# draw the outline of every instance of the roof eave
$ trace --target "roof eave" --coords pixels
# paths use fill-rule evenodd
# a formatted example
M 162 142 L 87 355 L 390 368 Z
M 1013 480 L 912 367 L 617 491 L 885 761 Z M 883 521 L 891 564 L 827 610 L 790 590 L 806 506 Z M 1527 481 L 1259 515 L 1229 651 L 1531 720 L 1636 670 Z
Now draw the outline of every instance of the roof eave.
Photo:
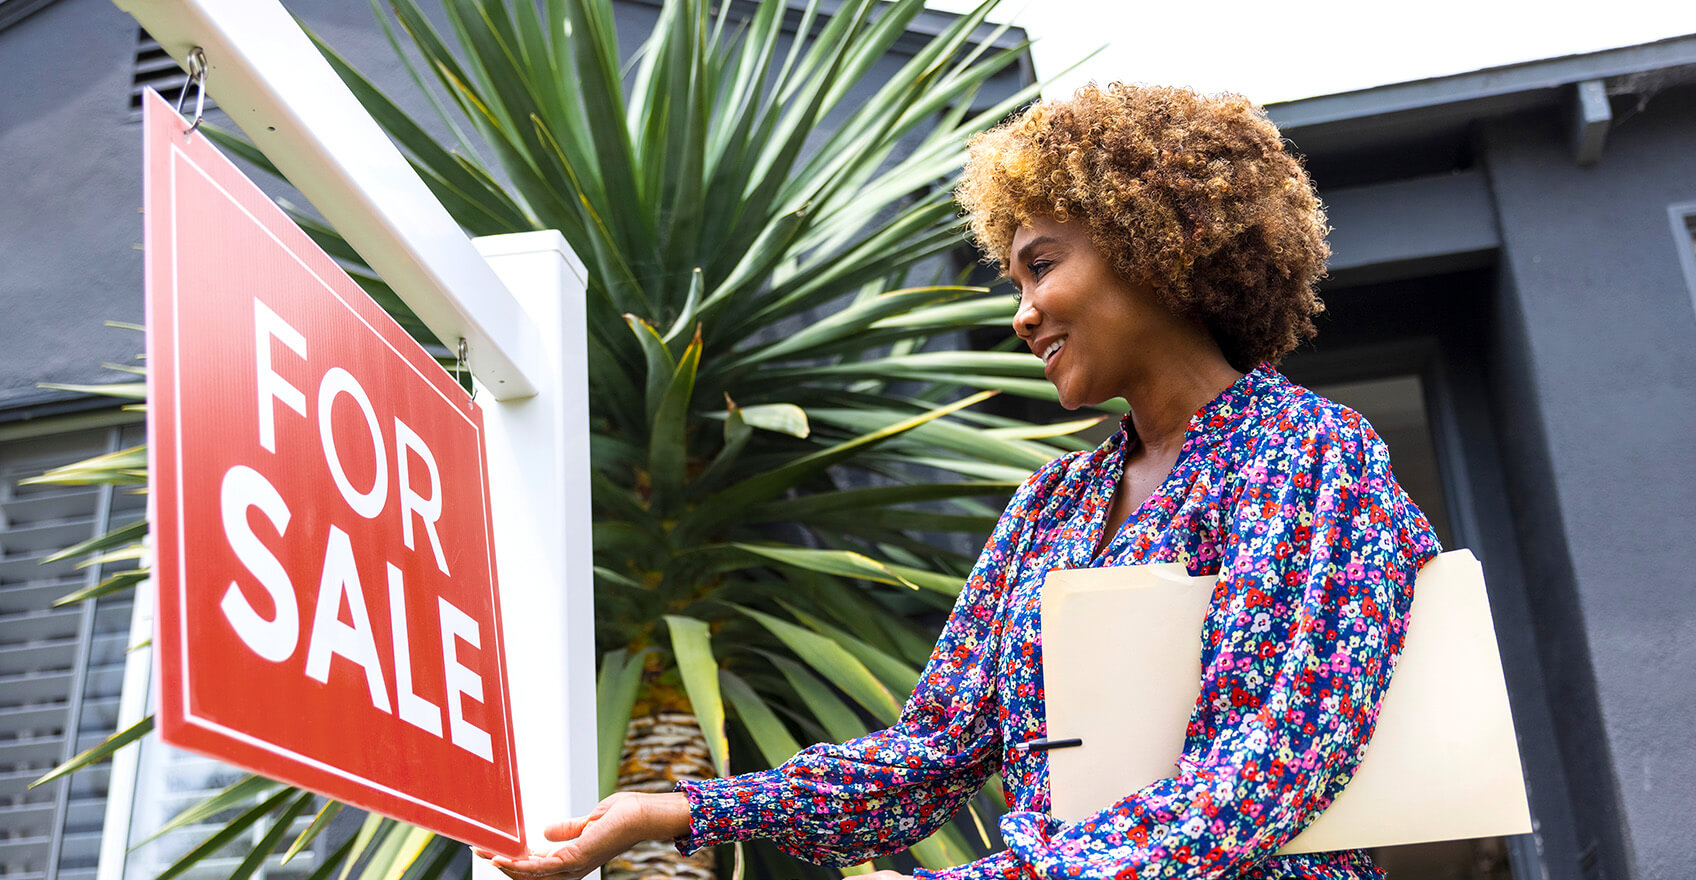
M 1490 116 L 1558 103 L 1566 86 L 1590 80 L 1605 80 L 1674 67 L 1696 67 L 1696 33 L 1638 45 L 1584 54 L 1543 59 L 1448 76 L 1406 82 L 1267 105 L 1268 114 L 1285 135 L 1306 146 L 1305 133 L 1345 127 L 1358 129 L 1364 122 L 1387 123 L 1398 129 L 1407 124 L 1442 124 Z

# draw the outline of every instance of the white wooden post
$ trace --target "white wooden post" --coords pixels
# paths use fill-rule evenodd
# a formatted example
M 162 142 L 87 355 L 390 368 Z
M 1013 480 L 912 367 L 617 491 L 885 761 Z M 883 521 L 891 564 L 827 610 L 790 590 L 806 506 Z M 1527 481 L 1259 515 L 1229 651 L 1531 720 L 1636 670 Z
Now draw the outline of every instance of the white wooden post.
M 533 848 L 544 846 L 540 831 L 545 824 L 587 812 L 598 801 L 594 677 L 585 295 L 586 270 L 557 231 L 482 237 L 474 242 L 539 330 L 545 369 L 536 376 L 541 391 L 533 398 L 489 402 L 484 412 L 501 601 L 526 834 Z
M 134 810 L 133 794 L 137 787 L 140 756 L 140 743 L 132 743 L 117 752 L 112 758 L 95 880 L 124 880 L 129 853 L 132 846 L 129 836 Z M 152 650 L 137 649 L 153 637 L 154 630 L 156 593 L 151 579 L 136 587 L 126 651 L 128 655 L 125 663 L 116 730 L 125 730 L 147 716 L 153 673 Z M 141 564 L 151 569 L 151 544 Z

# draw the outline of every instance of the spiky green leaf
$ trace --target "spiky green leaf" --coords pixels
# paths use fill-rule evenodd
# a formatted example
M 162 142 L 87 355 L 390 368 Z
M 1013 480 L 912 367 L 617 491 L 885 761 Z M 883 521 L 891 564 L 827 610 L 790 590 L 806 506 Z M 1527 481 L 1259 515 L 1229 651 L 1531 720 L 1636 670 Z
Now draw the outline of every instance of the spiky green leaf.
M 716 770 L 720 776 L 728 775 L 729 749 L 725 731 L 725 713 L 719 685 L 719 669 L 712 650 L 709 626 L 703 621 L 679 615 L 666 615 L 665 620 L 670 630 L 674 657 L 692 708 L 703 733 Z
M 32 789 L 58 779 L 84 767 L 107 760 L 118 750 L 152 731 L 154 724 L 153 716 L 149 716 L 124 729 L 114 733 L 95 745 L 59 765 L 40 777 L 29 783 L 28 788 Z

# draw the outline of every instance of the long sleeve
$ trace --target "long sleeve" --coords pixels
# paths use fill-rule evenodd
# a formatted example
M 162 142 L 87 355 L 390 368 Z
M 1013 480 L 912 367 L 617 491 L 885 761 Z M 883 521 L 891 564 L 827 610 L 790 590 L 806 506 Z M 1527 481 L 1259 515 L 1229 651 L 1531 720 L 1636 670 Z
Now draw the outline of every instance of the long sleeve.
M 784 852 L 815 863 L 842 866 L 897 851 L 929 835 L 949 819 L 998 767 L 1000 748 L 994 687 L 995 659 L 1002 627 L 1001 603 L 1008 583 L 1017 576 L 1049 483 L 1064 470 L 1064 458 L 1038 471 L 1014 495 L 967 580 L 916 689 L 894 726 L 844 743 L 811 745 L 780 767 L 769 771 L 681 784 L 691 803 L 691 832 L 677 843 L 686 854 L 704 846 L 760 837 L 770 839 Z
M 1331 404 L 1266 438 L 1243 472 L 1235 505 L 1222 525 L 1220 585 L 1203 639 L 1203 701 L 1192 718 L 1185 757 L 1174 776 L 1158 781 L 1083 821 L 1067 824 L 1036 812 L 1012 812 L 1001 821 L 1007 850 L 967 866 L 919 875 L 957 880 L 994 877 L 1226 878 L 1268 857 L 1309 823 L 1347 783 L 1373 730 L 1378 704 L 1403 641 L 1416 571 L 1438 548 L 1427 523 L 1390 475 L 1387 450 L 1358 414 Z

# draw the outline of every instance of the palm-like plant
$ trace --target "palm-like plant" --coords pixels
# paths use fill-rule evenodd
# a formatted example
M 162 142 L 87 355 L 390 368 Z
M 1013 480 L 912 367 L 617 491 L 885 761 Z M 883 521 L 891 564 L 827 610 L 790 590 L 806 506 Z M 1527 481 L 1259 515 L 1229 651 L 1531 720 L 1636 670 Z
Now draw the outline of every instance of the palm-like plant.
M 828 18 L 812 0 L 792 23 L 787 0 L 724 4 L 713 14 L 701 0 L 667 0 L 652 35 L 629 61 L 619 58 L 610 0 L 446 1 L 455 47 L 411 0 L 396 0 L 378 19 L 436 105 L 458 144 L 444 146 L 327 46 L 326 56 L 461 224 L 474 235 L 558 228 L 588 266 L 594 530 L 602 787 L 669 788 L 678 776 L 775 766 L 806 741 L 849 738 L 894 720 L 933 639 L 912 617 L 947 610 L 972 560 L 959 551 L 989 531 L 997 497 L 1073 442 L 1068 435 L 1092 420 L 1042 427 L 970 409 L 996 391 L 1053 399 L 1032 357 L 954 350 L 964 328 L 1007 321 L 1012 300 L 977 287 L 913 283 L 959 242 L 949 190 L 966 138 L 1033 96 L 1029 89 L 974 111 L 978 89 L 1025 51 L 976 34 L 992 2 L 958 18 L 880 83 L 871 76 L 922 9 L 922 0 L 845 0 Z M 325 867 L 375 852 L 367 872 L 441 871 L 447 844 L 376 818 Z M 308 798 L 258 779 L 205 803 L 195 818 L 244 805 L 220 835 L 271 822 L 261 848 L 278 848 Z M 332 228 L 301 215 L 299 222 L 414 331 L 428 336 Z M 974 847 L 951 825 L 912 850 L 930 867 L 966 861 Z M 637 853 L 608 873 L 641 873 L 676 854 L 661 846 Z M 241 140 L 221 135 L 225 147 L 269 171 L 265 158 Z M 120 470 L 84 467 L 48 479 L 102 479 Z M 293 847 L 299 849 L 326 825 L 323 812 Z M 79 549 L 108 552 L 135 534 Z M 665 870 L 699 876 L 710 863 Z M 870 85 L 873 96 L 850 106 L 847 98 Z

